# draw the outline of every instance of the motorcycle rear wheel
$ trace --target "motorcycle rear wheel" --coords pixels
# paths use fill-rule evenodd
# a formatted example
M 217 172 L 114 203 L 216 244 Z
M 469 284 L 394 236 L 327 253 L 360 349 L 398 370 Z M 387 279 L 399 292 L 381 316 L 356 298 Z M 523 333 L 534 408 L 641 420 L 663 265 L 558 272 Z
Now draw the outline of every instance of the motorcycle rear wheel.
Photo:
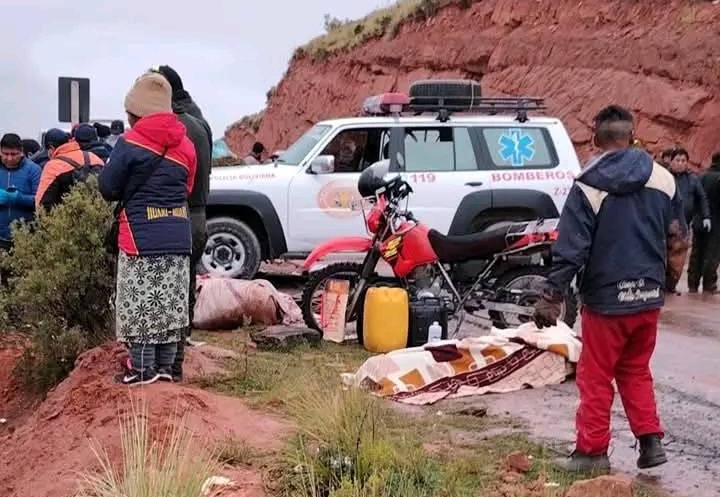
M 535 287 L 547 279 L 547 275 L 549 271 L 549 267 L 543 266 L 526 266 L 507 271 L 498 277 L 494 286 L 496 290 L 500 288 L 513 289 L 530 289 Z M 502 329 L 519 326 L 521 324 L 531 320 L 514 314 L 495 311 L 491 311 L 489 315 L 495 327 Z M 576 296 L 573 292 L 565 297 L 559 319 L 563 321 L 571 328 L 574 326 L 578 312 L 578 304 Z M 535 304 L 541 295 L 530 295 L 525 299 L 523 299 L 522 305 L 531 306 Z M 523 288 L 522 284 L 528 284 L 532 285 Z
M 320 324 L 321 300 L 325 287 L 326 282 L 331 279 L 341 279 L 350 281 L 350 297 L 353 293 L 362 273 L 363 265 L 358 263 L 335 263 L 327 266 L 320 270 L 310 273 L 309 277 L 303 288 L 300 305 L 306 326 L 322 333 L 323 331 Z M 358 319 L 356 313 L 353 315 L 346 316 L 346 324 L 350 324 Z

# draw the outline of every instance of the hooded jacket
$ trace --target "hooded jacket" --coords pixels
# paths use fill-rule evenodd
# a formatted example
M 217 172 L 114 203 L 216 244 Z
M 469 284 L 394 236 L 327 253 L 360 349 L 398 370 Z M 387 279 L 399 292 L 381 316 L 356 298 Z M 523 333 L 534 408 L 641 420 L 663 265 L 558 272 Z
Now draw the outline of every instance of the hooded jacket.
M 11 241 L 11 225 L 13 221 L 20 220 L 30 221 L 34 219 L 35 205 L 35 197 L 40 180 L 41 169 L 38 165 L 27 158 L 23 158 L 16 168 L 10 169 L 0 163 L 0 188 L 7 191 L 14 189 L 17 193 L 14 199 L 0 206 L 0 240 Z
M 647 153 L 636 147 L 603 154 L 590 164 L 576 180 L 569 194 L 560 219 L 558 240 L 553 248 L 553 263 L 548 280 L 555 290 L 566 291 L 574 276 L 578 276 L 583 305 L 600 314 L 623 315 L 659 308 L 663 305 L 667 246 L 678 237 L 685 237 L 687 233 L 680 197 L 673 177 L 665 168 L 655 163 Z
M 209 127 L 205 121 L 192 115 L 188 110 L 188 103 L 185 99 L 173 103 L 173 110 L 186 128 L 187 136 L 192 142 L 195 148 L 197 159 L 197 166 L 194 181 L 194 186 L 192 191 L 189 196 L 188 201 L 190 209 L 205 209 L 209 192 L 209 181 L 212 163 L 212 148 L 211 133 Z M 188 97 L 189 102 L 194 106 L 194 102 Z
M 177 93 L 173 93 L 173 111 L 176 113 L 185 113 L 189 114 L 200 121 L 207 135 L 208 141 L 212 147 L 212 132 L 208 122 L 204 117 L 198 105 L 194 101 L 188 92 L 183 90 Z
M 87 174 L 99 172 L 104 163 L 99 157 L 90 152 L 81 150 L 80 144 L 74 140 L 62 145 L 55 150 L 52 157 L 43 168 L 38 189 L 35 198 L 36 209 L 42 208 L 49 209 L 61 202 L 64 195 L 68 193 L 78 180 L 79 172 L 75 164 L 87 169 Z
M 100 191 L 106 200 L 115 201 L 120 200 L 128 190 L 138 185 L 145 171 L 157 164 L 153 174 L 141 185 L 120 214 L 119 249 L 131 256 L 176 255 L 191 255 L 191 233 L 187 205 L 187 195 L 192 190 L 196 166 L 196 158 L 194 146 L 187 137 L 185 127 L 173 113 L 159 113 L 144 117 L 119 139 L 99 178 Z
M 689 224 L 696 219 L 706 219 L 710 217 L 708 203 L 705 192 L 697 176 L 693 173 L 686 171 L 686 172 L 674 175 L 680 197 L 682 200 L 684 210 L 685 220 Z

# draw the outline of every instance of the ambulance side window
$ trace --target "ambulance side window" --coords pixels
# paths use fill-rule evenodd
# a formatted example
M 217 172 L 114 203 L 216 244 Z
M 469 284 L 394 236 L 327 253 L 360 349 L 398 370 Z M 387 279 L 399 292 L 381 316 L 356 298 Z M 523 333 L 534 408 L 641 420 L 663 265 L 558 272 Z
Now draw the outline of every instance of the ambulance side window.
M 435 172 L 470 171 L 478 169 L 474 147 L 468 129 L 464 127 L 446 127 L 429 127 L 407 128 L 404 143 L 405 152 L 406 172 Z
M 487 127 L 477 128 L 473 130 L 480 139 L 481 146 L 483 150 L 482 169 L 488 170 L 527 169 L 548 169 L 556 167 L 559 163 L 558 156 L 547 128 L 518 126 L 516 127 Z
M 383 138 L 387 133 L 387 128 L 355 128 L 340 131 L 323 150 L 319 155 L 331 155 L 335 157 L 335 173 L 351 172 L 355 173 L 360 172 L 374 163 L 381 159 L 383 142 Z

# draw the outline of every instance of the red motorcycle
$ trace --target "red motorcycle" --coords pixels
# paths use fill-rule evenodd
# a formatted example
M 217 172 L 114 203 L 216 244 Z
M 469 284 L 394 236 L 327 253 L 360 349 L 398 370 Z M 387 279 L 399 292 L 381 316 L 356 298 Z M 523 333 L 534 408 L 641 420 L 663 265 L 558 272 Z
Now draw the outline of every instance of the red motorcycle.
M 414 190 L 400 175 L 385 181 L 389 168 L 388 161 L 381 161 L 366 169 L 359 178 L 358 189 L 361 196 L 373 206 L 364 220 L 370 237 L 345 237 L 331 240 L 315 249 L 304 262 L 305 270 L 310 271 L 318 261 L 331 254 L 344 253 L 366 253 L 362 263 L 342 262 L 330 264 L 319 270 L 310 273 L 302 295 L 301 306 L 307 327 L 322 331 L 320 320 L 322 297 L 326 282 L 339 279 L 349 281 L 350 289 L 346 314 L 346 323 L 356 322 L 366 290 L 373 286 L 401 286 L 409 292 L 410 297 L 434 297 L 444 300 L 449 315 L 457 318 L 456 333 L 466 313 L 489 321 L 500 329 L 531 321 L 541 284 L 545 281 L 550 261 L 550 247 L 557 238 L 557 220 L 537 220 L 526 222 L 516 222 L 504 227 L 469 235 L 446 236 L 418 222 L 408 210 L 400 207 Z M 577 315 L 577 301 L 571 294 L 564 302 L 561 317 L 569 326 L 573 325 Z M 379 274 L 378 264 L 382 259 L 391 267 L 392 275 Z M 358 337 L 362 342 L 362 332 L 358 329 Z

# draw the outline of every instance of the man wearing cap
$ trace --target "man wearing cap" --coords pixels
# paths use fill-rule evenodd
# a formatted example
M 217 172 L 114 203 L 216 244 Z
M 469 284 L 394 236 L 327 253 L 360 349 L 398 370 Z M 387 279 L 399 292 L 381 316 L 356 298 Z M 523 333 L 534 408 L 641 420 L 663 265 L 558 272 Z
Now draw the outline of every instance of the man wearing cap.
M 125 126 L 123 120 L 113 120 L 110 126 L 110 135 L 106 138 L 105 142 L 113 148 L 119 138 L 125 131 Z
M 196 292 L 196 267 L 199 262 L 204 250 L 206 242 L 206 207 L 209 190 L 209 180 L 212 163 L 212 134 L 209 126 L 204 119 L 200 110 L 185 89 L 182 80 L 176 71 L 168 66 L 160 66 L 159 71 L 168 81 L 172 89 L 172 104 L 174 112 L 185 126 L 187 135 L 194 145 L 197 157 L 197 166 L 194 183 L 194 187 L 188 199 L 191 219 L 193 243 L 191 261 L 191 276 L 189 294 L 190 323 L 192 323 Z M 184 348 L 186 341 L 182 339 L 178 346 L 173 373 L 176 380 L 180 380 L 182 376 L 182 367 L 184 360 Z
M 95 126 L 86 123 L 82 123 L 76 128 L 74 134 L 74 139 L 80 146 L 82 150 L 91 152 L 101 159 L 104 163 L 108 159 L 112 150 L 112 147 L 105 143 L 100 141 Z
M 48 150 L 50 144 L 56 146 L 65 143 L 69 140 L 70 136 L 67 132 L 57 128 L 51 128 L 45 132 L 42 139 L 43 145 L 43 149 L 34 154 L 30 159 L 42 168 L 46 165 L 50 158 Z
M 85 180 L 91 174 L 97 174 L 105 162 L 92 152 L 81 149 L 81 144 L 77 141 L 78 131 L 82 137 L 82 125 L 75 133 L 76 138 L 71 141 L 66 133 L 58 134 L 45 142 L 50 159 L 43 169 L 37 193 L 35 197 L 35 205 L 37 210 L 44 208 L 48 210 L 61 202 L 64 195 L 66 195 L 77 182 Z

